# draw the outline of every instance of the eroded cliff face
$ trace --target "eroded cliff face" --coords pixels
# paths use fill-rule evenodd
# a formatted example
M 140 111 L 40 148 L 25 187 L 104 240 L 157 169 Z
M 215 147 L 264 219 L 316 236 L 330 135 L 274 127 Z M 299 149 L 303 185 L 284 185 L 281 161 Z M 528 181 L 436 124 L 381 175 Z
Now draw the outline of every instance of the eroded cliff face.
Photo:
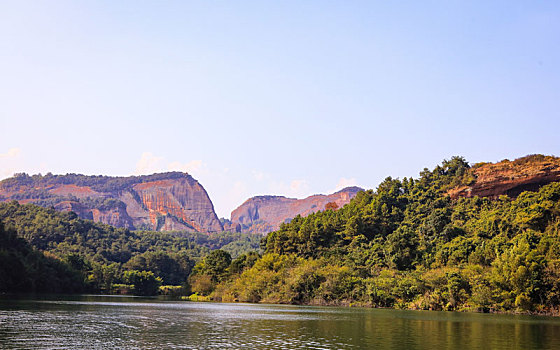
M 56 210 L 76 212 L 80 217 L 120 227 L 165 231 L 180 230 L 203 232 L 215 232 L 222 231 L 223 227 L 214 211 L 213 205 L 204 188 L 188 174 L 174 172 L 161 174 L 123 178 L 99 176 L 70 175 L 57 175 L 35 176 L 20 175 L 0 182 L 0 201 L 14 200 L 46 206 L 54 206 Z
M 305 216 L 318 211 L 323 210 L 327 207 L 331 209 L 340 208 L 349 202 L 362 189 L 357 187 L 349 187 L 335 193 L 328 195 L 315 195 L 302 199 L 287 198 L 282 196 L 259 196 L 250 198 L 239 207 L 232 212 L 230 227 L 225 228 L 241 232 L 247 232 L 264 234 L 278 229 L 281 223 L 289 222 L 293 218 L 298 215 Z
M 62 201 L 53 206 L 55 209 L 61 211 L 74 211 L 79 217 L 97 222 L 102 222 L 117 227 L 122 227 L 131 229 L 135 228 L 133 222 L 126 211 L 125 206 L 117 206 L 110 208 L 103 208 L 101 209 L 88 207 L 79 202 L 73 201 Z
M 224 230 L 214 211 L 213 205 L 203 187 L 195 180 L 191 176 L 180 180 L 164 180 L 133 185 L 133 189 L 140 198 L 144 208 L 148 210 L 150 223 L 156 226 L 158 217 L 163 217 L 164 221 L 162 225 L 168 230 L 185 229 L 191 228 L 199 232 L 215 232 Z
M 475 197 L 473 196 L 496 198 L 502 195 L 506 195 L 510 197 L 515 197 L 525 191 L 536 191 L 541 187 L 552 182 L 560 181 L 560 158 L 551 156 L 535 155 L 520 158 L 514 161 L 505 160 L 497 163 L 486 163 L 476 164 L 469 170 L 474 179 L 472 184 L 455 187 L 447 192 L 451 198 L 466 197 Z

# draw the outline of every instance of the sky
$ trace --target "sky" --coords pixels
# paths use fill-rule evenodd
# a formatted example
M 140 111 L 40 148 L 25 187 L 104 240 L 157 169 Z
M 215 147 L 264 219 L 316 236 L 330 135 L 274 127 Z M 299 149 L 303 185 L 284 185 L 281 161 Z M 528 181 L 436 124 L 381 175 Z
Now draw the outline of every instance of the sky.
M 0 1 L 0 179 L 18 172 L 66 174 L 73 173 L 127 176 L 174 170 L 187 171 L 205 187 L 219 216 L 229 218 L 231 211 L 251 196 L 269 194 L 300 198 L 313 194 L 330 192 L 352 185 L 375 189 L 385 177 L 418 177 L 418 173 L 458 154 L 472 163 L 516 158 L 536 153 L 560 156 L 560 1 L 314 1 Z

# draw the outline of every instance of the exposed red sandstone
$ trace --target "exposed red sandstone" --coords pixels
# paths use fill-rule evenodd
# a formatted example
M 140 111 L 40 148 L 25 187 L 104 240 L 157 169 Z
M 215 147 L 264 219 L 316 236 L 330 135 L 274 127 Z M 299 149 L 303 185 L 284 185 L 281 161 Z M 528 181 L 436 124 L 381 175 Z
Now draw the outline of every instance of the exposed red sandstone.
M 78 198 L 95 197 L 101 197 L 104 195 L 97 192 L 88 187 L 72 185 L 62 185 L 48 189 L 48 192 L 60 196 L 66 196 L 70 195 L 74 196 Z
M 465 197 L 475 197 L 473 196 L 496 198 L 502 195 L 506 195 L 510 197 L 515 197 L 524 191 L 536 191 L 541 187 L 552 182 L 560 181 L 560 158 L 551 156 L 535 155 L 520 158 L 514 161 L 504 160 L 497 163 L 483 163 L 474 165 L 469 171 L 475 179 L 474 184 L 455 187 L 446 193 L 452 198 Z
M 215 232 L 222 231 L 223 227 L 214 211 L 213 205 L 204 188 L 188 174 L 172 173 L 123 178 L 76 175 L 72 174 L 59 176 L 53 175 L 30 177 L 26 175 L 17 176 L 0 182 L 0 201 L 16 200 L 23 202 L 47 206 L 53 206 L 60 211 L 74 211 L 80 217 L 116 226 L 134 229 L 167 230 L 183 230 L 203 232 Z M 92 184 L 87 186 L 82 183 Z M 73 181 L 81 184 L 71 183 Z
M 357 187 L 349 187 L 335 193 L 328 195 L 315 195 L 302 199 L 288 198 L 281 196 L 259 196 L 250 198 L 239 207 L 232 212 L 230 229 L 243 232 L 262 233 L 267 233 L 277 229 L 281 223 L 288 222 L 297 215 L 306 216 L 317 211 L 324 210 L 328 204 L 331 210 L 336 207 L 340 208 L 349 202 L 362 189 Z
M 167 173 L 125 178 L 98 176 L 68 175 L 64 176 L 48 175 L 43 177 L 17 176 L 0 182 L 0 201 L 17 200 L 21 203 L 34 203 L 46 206 L 53 206 L 58 210 L 76 212 L 80 217 L 109 224 L 118 227 L 158 230 L 185 230 L 203 232 L 216 232 L 224 229 L 214 211 L 212 203 L 203 187 L 188 174 L 176 173 Z M 450 189 L 447 193 L 452 198 L 477 196 L 495 198 L 501 195 L 514 197 L 527 190 L 533 191 L 551 182 L 560 181 L 560 158 L 549 156 L 531 155 L 513 161 L 505 160 L 494 164 L 490 163 L 475 164 L 467 175 L 473 179 L 472 183 Z M 297 215 L 305 216 L 320 210 L 335 210 L 347 204 L 361 188 L 351 187 L 330 195 L 316 195 L 301 199 L 288 198 L 280 196 L 259 196 L 251 198 L 231 213 L 231 220 L 226 223 L 226 229 L 241 232 L 266 233 L 277 229 L 281 223 L 289 221 Z
M 170 230 L 176 230 L 193 229 L 199 232 L 214 232 L 224 230 L 214 210 L 213 205 L 203 187 L 195 180 L 191 177 L 182 179 L 164 180 L 137 184 L 133 186 L 133 190 L 138 194 L 145 209 L 148 210 L 150 223 L 156 226 L 158 218 L 163 218 L 162 225 Z

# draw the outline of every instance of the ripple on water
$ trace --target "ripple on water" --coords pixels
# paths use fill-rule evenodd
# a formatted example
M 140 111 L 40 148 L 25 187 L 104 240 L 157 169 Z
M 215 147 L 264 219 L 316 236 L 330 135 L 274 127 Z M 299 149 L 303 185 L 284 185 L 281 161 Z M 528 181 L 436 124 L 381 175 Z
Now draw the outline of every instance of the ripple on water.
M 81 300 L 0 300 L 0 349 L 242 349 L 353 349 L 357 348 L 426 349 L 446 348 L 461 349 L 493 348 L 502 349 L 526 349 L 560 349 L 560 322 L 553 320 L 507 317 L 490 318 L 473 315 L 443 313 L 402 312 L 391 310 L 297 307 L 291 306 L 170 302 L 129 298 L 102 298 L 88 297 Z

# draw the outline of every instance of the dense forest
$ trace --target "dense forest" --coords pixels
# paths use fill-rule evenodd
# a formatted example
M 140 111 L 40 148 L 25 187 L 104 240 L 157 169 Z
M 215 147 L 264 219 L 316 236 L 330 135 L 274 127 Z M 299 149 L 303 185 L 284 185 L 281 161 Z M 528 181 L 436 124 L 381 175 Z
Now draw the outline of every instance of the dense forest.
M 72 293 L 84 291 L 83 279 L 79 272 L 71 267 L 68 263 L 60 260 L 49 254 L 45 254 L 34 249 L 23 239 L 18 237 L 14 230 L 8 229 L 0 222 L 0 293 L 11 292 L 31 292 L 38 291 L 52 293 Z
M 177 232 L 166 233 L 143 231 L 132 231 L 78 218 L 74 212 L 61 212 L 31 204 L 21 205 L 16 201 L 0 204 L 0 223 L 2 228 L 0 250 L 1 267 L 0 272 L 0 292 L 112 292 L 119 289 L 137 294 L 155 294 L 160 285 L 169 285 L 188 290 L 187 279 L 195 263 L 214 249 L 221 249 L 229 255 L 235 257 L 247 251 L 259 249 L 260 237 L 229 233 L 208 234 Z M 15 276 L 23 277 L 25 281 L 15 280 Z
M 560 182 L 555 182 L 515 197 L 501 196 L 496 198 L 462 197 L 451 199 L 447 194 L 451 189 L 475 183 L 478 164 L 471 167 L 463 157 L 454 157 L 431 170 L 424 169 L 418 178 L 395 179 L 388 176 L 375 190 L 361 191 L 348 205 L 293 219 L 259 242 L 259 237 L 228 233 L 214 235 L 131 231 L 79 219 L 72 213 L 62 213 L 32 205 L 21 205 L 16 202 L 0 204 L 1 238 L 0 291 L 90 291 L 103 292 L 125 290 L 138 294 L 155 294 L 160 285 L 182 285 L 181 293 L 189 294 L 191 300 L 208 300 L 325 305 L 351 305 L 416 309 L 509 312 L 526 312 L 558 314 L 560 310 Z M 512 166 L 527 165 L 540 156 L 530 156 L 516 160 Z
M 263 256 L 257 259 L 245 259 L 240 269 L 225 259 L 202 260 L 194 269 L 190 278 L 192 291 L 215 300 L 230 301 L 329 305 L 351 305 L 419 309 L 558 313 L 560 302 L 560 182 L 546 185 L 536 192 L 524 192 L 516 198 L 502 196 L 494 200 L 476 197 L 452 200 L 445 194 L 448 189 L 474 182 L 472 167 L 462 158 L 455 157 L 430 170 L 424 169 L 418 179 L 385 179 L 376 190 L 360 192 L 350 203 L 337 211 L 328 210 L 304 217 L 297 217 L 266 237 Z M 519 163 L 531 161 L 530 157 L 518 160 Z

